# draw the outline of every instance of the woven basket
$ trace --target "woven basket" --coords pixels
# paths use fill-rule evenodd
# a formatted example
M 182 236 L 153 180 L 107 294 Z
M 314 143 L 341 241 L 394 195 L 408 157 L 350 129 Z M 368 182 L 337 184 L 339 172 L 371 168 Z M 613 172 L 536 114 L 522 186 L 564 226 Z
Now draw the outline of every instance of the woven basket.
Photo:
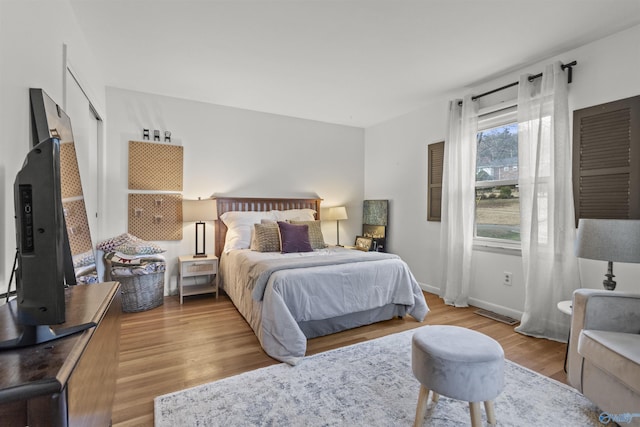
M 123 312 L 138 312 L 148 310 L 159 306 L 163 304 L 164 296 L 164 279 L 165 271 L 161 272 L 144 275 L 122 276 L 112 275 L 112 280 L 120 282 L 122 295 L 122 308 Z

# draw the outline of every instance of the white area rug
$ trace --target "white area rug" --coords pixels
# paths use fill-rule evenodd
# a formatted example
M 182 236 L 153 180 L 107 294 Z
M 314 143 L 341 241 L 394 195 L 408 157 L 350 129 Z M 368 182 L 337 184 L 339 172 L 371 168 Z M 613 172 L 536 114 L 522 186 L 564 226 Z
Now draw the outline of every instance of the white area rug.
M 307 357 L 295 368 L 284 363 L 248 372 L 200 386 L 157 397 L 155 401 L 155 425 L 159 427 L 190 426 L 409 426 L 413 423 L 420 384 L 413 376 L 411 368 L 411 339 L 415 329 L 366 342 Z M 495 402 L 498 426 L 598 426 L 599 413 L 596 407 L 572 388 L 507 360 L 505 389 Z M 470 425 L 468 403 L 450 399 L 443 396 L 436 405 L 429 403 L 425 426 L 449 426 Z

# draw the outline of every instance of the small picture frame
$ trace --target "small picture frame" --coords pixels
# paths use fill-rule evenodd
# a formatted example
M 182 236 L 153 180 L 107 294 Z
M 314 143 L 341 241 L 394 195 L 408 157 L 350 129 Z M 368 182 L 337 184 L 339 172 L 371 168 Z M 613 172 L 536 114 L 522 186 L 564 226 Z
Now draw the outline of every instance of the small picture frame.
M 355 242 L 355 248 L 362 251 L 369 251 L 371 250 L 372 242 L 372 237 L 357 236 Z

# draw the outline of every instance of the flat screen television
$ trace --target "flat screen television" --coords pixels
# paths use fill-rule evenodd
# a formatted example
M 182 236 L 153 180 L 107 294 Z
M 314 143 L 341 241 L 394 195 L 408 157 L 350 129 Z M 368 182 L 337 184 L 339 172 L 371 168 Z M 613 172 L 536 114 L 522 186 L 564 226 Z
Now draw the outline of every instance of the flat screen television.
M 65 299 L 65 288 L 76 284 L 66 216 L 63 179 L 65 167 L 78 168 L 74 151 L 71 165 L 65 164 L 62 158 L 62 145 L 73 141 L 69 116 L 40 89 L 30 89 L 33 139 L 33 145 L 14 181 L 14 197 L 17 255 L 17 267 L 15 271 L 17 298 L 0 307 L 9 312 L 14 325 L 3 325 L 3 330 L 14 334 L 7 338 L 6 333 L 0 342 L 0 349 L 16 348 L 47 342 L 92 327 L 94 323 L 75 325 L 66 324 Z M 54 330 L 51 325 L 61 325 Z M 82 214 L 87 216 L 83 207 Z
M 70 257 L 65 241 L 65 227 L 60 186 L 60 140 L 50 138 L 35 146 L 28 154 L 22 168 L 17 174 L 14 184 L 14 198 L 18 260 L 18 267 L 16 271 L 16 286 L 18 306 L 18 322 L 24 325 L 60 324 L 65 322 L 65 264 Z

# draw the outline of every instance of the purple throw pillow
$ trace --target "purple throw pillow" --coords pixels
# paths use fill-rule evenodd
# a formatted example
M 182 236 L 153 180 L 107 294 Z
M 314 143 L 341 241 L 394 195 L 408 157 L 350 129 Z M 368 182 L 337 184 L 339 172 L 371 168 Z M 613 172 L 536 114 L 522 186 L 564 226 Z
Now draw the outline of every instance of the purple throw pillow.
M 281 253 L 308 252 L 312 252 L 313 248 L 311 247 L 308 230 L 308 225 L 296 225 L 285 222 L 278 221 L 279 233 L 280 231 L 281 249 Z

